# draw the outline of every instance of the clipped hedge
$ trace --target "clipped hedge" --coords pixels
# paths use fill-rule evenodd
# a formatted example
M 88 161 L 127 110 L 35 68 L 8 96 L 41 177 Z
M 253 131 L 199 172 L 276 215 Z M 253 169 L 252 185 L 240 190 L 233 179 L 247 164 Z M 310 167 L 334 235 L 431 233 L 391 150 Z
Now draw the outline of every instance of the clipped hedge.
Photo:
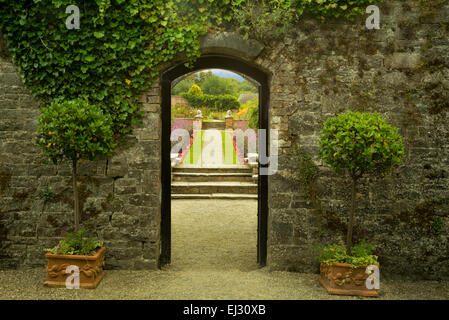
M 202 95 L 198 95 L 187 93 L 182 93 L 181 96 L 185 98 L 189 103 L 191 107 L 195 108 L 208 107 L 212 109 L 210 110 L 217 111 L 224 111 L 238 109 L 241 107 L 240 102 L 234 96 L 230 95 L 208 95 L 206 94 Z

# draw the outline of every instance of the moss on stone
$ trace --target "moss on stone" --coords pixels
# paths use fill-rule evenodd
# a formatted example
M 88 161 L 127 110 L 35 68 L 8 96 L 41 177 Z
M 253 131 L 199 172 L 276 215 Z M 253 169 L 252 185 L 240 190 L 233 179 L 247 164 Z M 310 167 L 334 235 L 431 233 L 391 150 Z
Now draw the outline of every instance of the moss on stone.
M 11 178 L 11 174 L 8 170 L 4 169 L 0 169 L 0 192 L 2 192 L 8 188 L 9 186 L 9 182 Z

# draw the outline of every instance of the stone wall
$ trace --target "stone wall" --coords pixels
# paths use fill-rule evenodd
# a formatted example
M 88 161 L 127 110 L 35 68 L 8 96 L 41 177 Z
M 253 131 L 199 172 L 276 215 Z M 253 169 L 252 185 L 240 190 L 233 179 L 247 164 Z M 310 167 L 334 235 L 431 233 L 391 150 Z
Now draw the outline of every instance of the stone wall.
M 393 125 L 399 127 L 406 146 L 406 158 L 387 178 L 374 177 L 363 179 L 360 192 L 355 235 L 372 237 L 379 252 L 383 273 L 415 276 L 422 278 L 449 278 L 449 128 L 448 124 L 449 78 L 449 4 L 437 6 L 435 1 L 422 2 L 417 0 L 389 1 L 381 6 L 381 30 L 366 30 L 364 18 L 351 23 L 323 23 L 306 18 L 280 38 L 261 44 L 250 41 L 252 50 L 236 55 L 240 47 L 236 36 L 201 41 L 204 53 L 225 53 L 245 60 L 266 72 L 270 78 L 269 128 L 279 130 L 279 168 L 277 173 L 269 178 L 268 265 L 270 269 L 315 272 L 319 269 L 309 250 L 324 237 L 328 241 L 344 239 L 349 201 L 349 181 L 334 174 L 317 159 L 317 140 L 324 120 L 347 110 L 378 111 Z M 62 227 L 71 221 L 70 165 L 64 163 L 56 167 L 40 158 L 39 149 L 32 142 L 40 105 L 23 89 L 20 78 L 8 58 L 3 55 L 0 61 L 0 237 L 1 244 L 0 268 L 40 267 L 45 265 L 42 249 L 53 245 Z M 82 200 L 83 210 L 108 248 L 106 268 L 152 269 L 156 267 L 159 251 L 160 193 L 160 132 L 160 90 L 157 82 L 143 95 L 144 125 L 133 131 L 134 146 L 106 162 L 82 163 Z M 298 165 L 292 152 L 298 146 L 313 158 L 320 170 L 316 183 L 318 201 L 305 196 L 305 188 L 297 178 Z M 44 193 L 49 190 L 55 194 L 46 202 Z
M 321 165 L 316 157 L 319 132 L 324 120 L 347 110 L 381 113 L 391 125 L 399 127 L 406 147 L 406 158 L 388 178 L 373 177 L 362 182 L 356 221 L 356 235 L 360 237 L 365 232 L 376 244 L 384 273 L 436 278 L 449 276 L 449 130 L 448 121 L 449 99 L 449 4 L 442 6 L 429 13 L 416 1 L 390 2 L 381 6 L 381 30 L 365 30 L 364 21 L 354 24 L 320 24 L 305 20 L 289 35 L 271 45 L 256 61 L 263 67 L 272 71 L 270 111 L 272 127 L 280 130 L 280 147 L 279 172 L 270 178 L 270 211 L 269 264 L 272 268 L 302 271 L 317 271 L 317 265 L 312 263 L 310 248 L 320 235 L 330 241 L 345 238 L 347 215 L 349 208 L 350 184 Z M 304 187 L 294 178 L 298 167 L 292 159 L 292 150 L 298 146 L 313 157 L 320 170 L 316 185 L 319 201 L 304 196 Z

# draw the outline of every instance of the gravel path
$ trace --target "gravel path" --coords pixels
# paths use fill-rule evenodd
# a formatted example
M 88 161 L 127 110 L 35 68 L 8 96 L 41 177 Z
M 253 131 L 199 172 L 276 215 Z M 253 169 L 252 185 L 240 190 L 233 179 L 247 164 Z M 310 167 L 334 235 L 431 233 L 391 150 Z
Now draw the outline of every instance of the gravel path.
M 0 271 L 0 299 L 191 299 L 279 299 L 283 300 L 300 299 L 364 299 L 357 297 L 352 297 L 328 295 L 318 283 L 316 274 L 306 274 L 287 272 L 269 272 L 266 268 L 258 269 L 256 262 L 256 237 L 257 223 L 256 216 L 257 200 L 173 200 L 172 204 L 173 208 L 173 250 L 172 264 L 163 270 L 151 271 L 127 271 L 107 270 L 104 278 L 96 290 L 74 290 L 47 288 L 42 285 L 45 278 L 45 269 L 38 269 L 19 271 Z M 410 281 L 381 279 L 380 299 L 449 299 L 449 281 Z

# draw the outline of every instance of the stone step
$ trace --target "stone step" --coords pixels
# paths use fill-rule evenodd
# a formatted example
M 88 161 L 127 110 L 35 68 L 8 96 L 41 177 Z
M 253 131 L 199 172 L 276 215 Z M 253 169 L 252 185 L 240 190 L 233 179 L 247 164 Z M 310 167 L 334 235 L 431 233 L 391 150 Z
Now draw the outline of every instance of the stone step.
M 252 169 L 245 165 L 230 165 L 210 166 L 206 166 L 200 167 L 193 165 L 183 165 L 172 168 L 172 173 L 184 172 L 195 173 L 252 173 Z
M 253 182 L 252 174 L 249 172 L 228 172 L 224 173 L 210 172 L 175 172 L 171 175 L 173 176 L 173 181 L 196 182 L 203 182 L 226 181 Z
M 221 181 L 213 182 L 182 182 L 176 181 L 172 183 L 171 188 L 172 194 L 204 194 L 219 193 L 252 194 L 258 194 L 258 187 L 256 183 L 242 182 Z
M 232 194 L 224 193 L 213 193 L 209 194 L 172 194 L 171 197 L 173 199 L 218 199 L 237 200 L 256 199 L 257 201 L 258 195 L 256 194 L 242 194 L 230 193 Z

